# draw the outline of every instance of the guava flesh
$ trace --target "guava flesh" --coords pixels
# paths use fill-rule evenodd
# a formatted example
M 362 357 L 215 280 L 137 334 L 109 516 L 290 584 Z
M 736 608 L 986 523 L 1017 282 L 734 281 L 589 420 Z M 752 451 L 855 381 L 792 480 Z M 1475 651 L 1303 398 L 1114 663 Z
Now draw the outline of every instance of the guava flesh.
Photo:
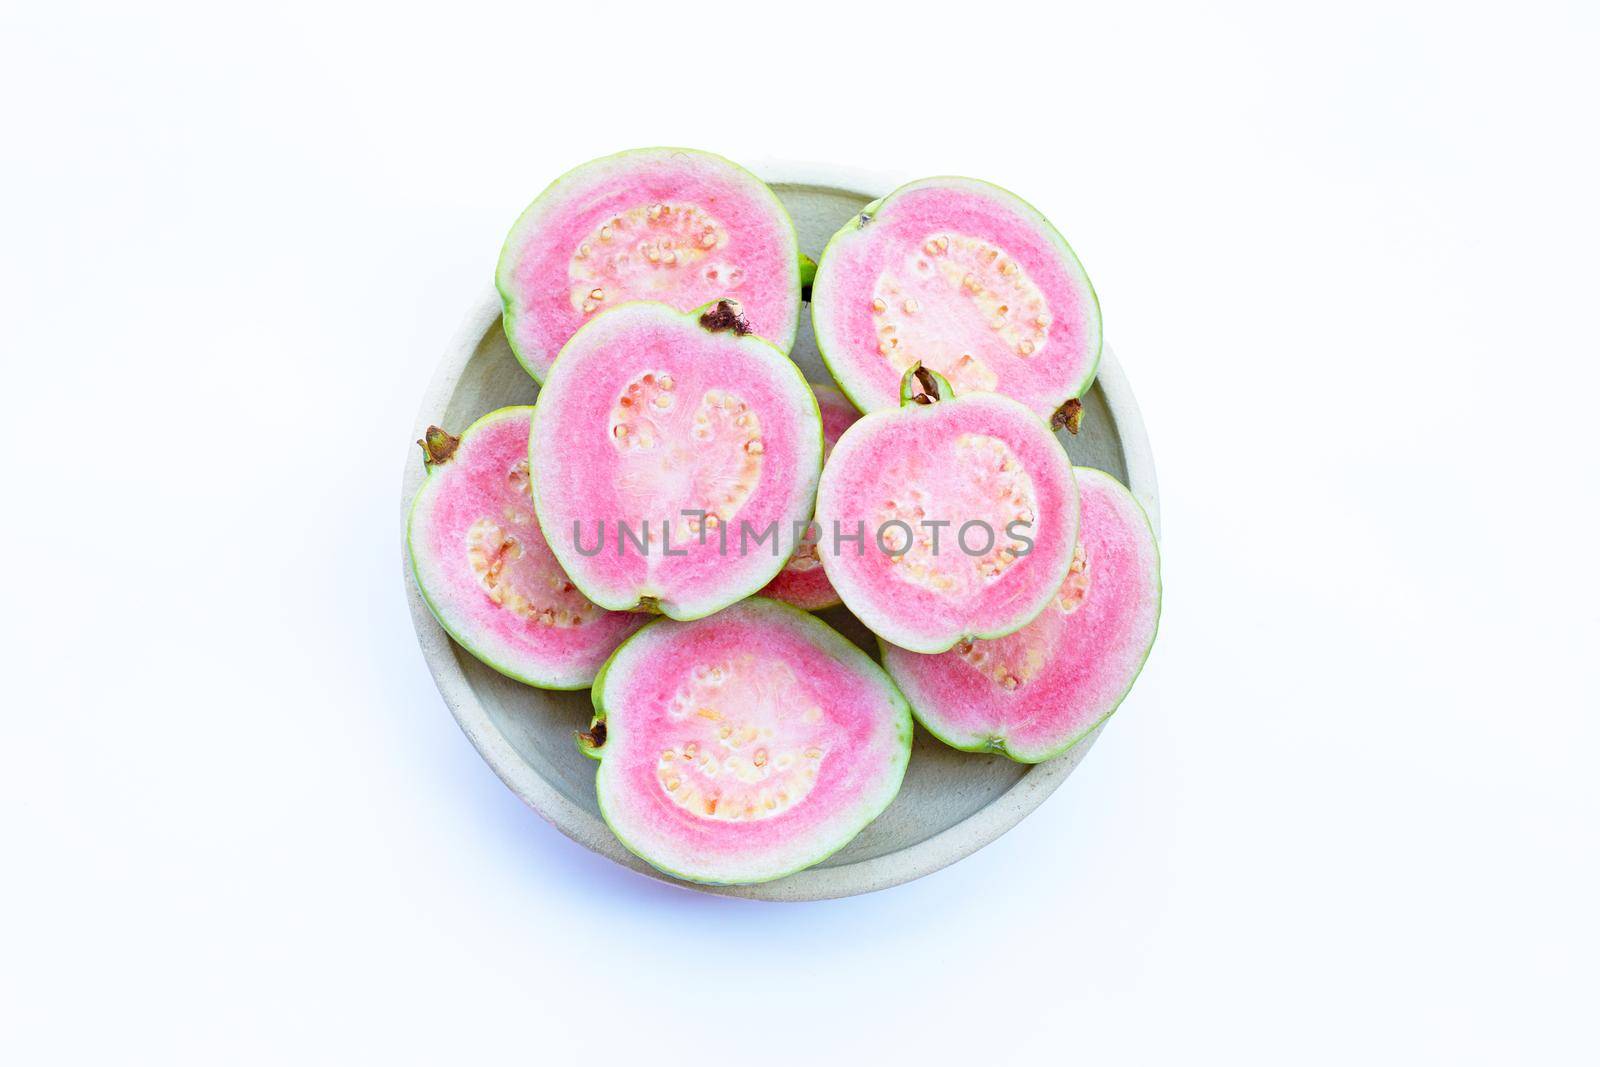
M 874 411 L 897 407 L 899 381 L 918 362 L 946 377 L 958 395 L 996 391 L 1020 401 L 1042 418 L 1049 418 L 1068 400 L 1080 396 L 1091 385 L 1101 349 L 1101 320 L 1097 301 L 1084 269 L 1060 235 L 1034 208 L 999 187 L 963 177 L 915 181 L 868 207 L 834 236 L 822 255 L 812 289 L 812 313 L 819 350 L 841 388 L 860 410 Z
M 807 611 L 816 611 L 839 604 L 840 600 L 823 570 L 818 550 L 819 532 L 813 523 L 807 529 L 782 571 L 761 591 L 761 595 L 782 601 Z M 813 384 L 812 388 L 817 400 L 822 419 L 824 465 L 838 439 L 860 416 L 856 409 L 835 389 Z
M 912 704 L 915 715 L 932 734 L 959 749 L 1000 752 L 1021 762 L 1035 763 L 1069 750 L 1115 710 L 1133 684 L 1154 641 L 1160 606 L 1159 561 L 1155 539 L 1142 508 L 1127 490 L 1103 471 L 1076 469 L 1081 506 L 1078 541 L 1069 575 L 1041 614 L 1023 629 L 998 639 L 963 641 L 939 655 L 922 655 L 884 644 L 882 662 Z
M 582 329 L 563 350 L 541 392 L 530 440 L 537 517 L 556 557 L 582 593 L 613 611 L 647 606 L 680 620 L 709 614 L 759 590 L 782 569 L 809 517 L 821 462 L 822 427 L 815 400 L 796 366 L 772 346 L 742 328 L 738 311 L 726 302 L 683 315 L 661 304 L 635 303 L 614 309 Z
M 538 687 L 564 689 L 587 687 L 612 650 L 646 621 L 637 615 L 605 611 L 579 593 L 553 555 L 539 529 L 530 492 L 528 442 L 531 407 L 511 407 L 486 414 L 457 440 L 435 426 L 424 441 L 431 469 L 414 502 L 408 526 L 410 551 L 420 591 L 441 625 L 468 652 L 500 672 Z
M 687 623 L 659 619 L 621 646 L 595 685 L 596 725 L 586 734 L 600 761 L 595 784 L 602 815 L 623 844 L 652 865 L 679 878 L 712 884 L 758 883 L 814 865 L 848 842 L 890 803 L 899 788 L 910 755 L 911 719 L 904 699 L 882 670 L 855 646 L 812 615 L 765 598 L 751 598 L 713 616 Z
M 1017 402 L 989 393 L 936 401 L 918 392 L 899 410 L 868 414 L 843 434 L 836 445 L 820 483 L 816 513 L 823 540 L 821 556 L 826 574 L 846 606 L 872 631 L 889 642 L 921 652 L 942 652 L 968 636 L 1002 636 L 1032 621 L 1067 575 L 1077 530 L 1078 502 L 1070 461 L 1045 424 Z
M 561 347 L 581 326 L 618 304 L 636 300 L 662 301 L 683 312 L 724 297 L 738 301 L 751 330 L 788 352 L 793 343 L 800 309 L 801 261 L 792 222 L 772 191 L 750 173 L 717 155 L 684 149 L 639 149 L 599 159 L 574 169 L 547 188 L 521 216 L 507 238 L 497 271 L 507 337 L 519 360 L 535 379 L 543 381 Z

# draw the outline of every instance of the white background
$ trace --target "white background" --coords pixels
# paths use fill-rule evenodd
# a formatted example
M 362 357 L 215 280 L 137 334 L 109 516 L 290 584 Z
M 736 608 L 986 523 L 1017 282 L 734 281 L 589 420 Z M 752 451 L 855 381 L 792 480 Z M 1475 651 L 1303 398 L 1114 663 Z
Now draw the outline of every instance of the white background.
M 1332 1063 L 1595 1062 L 1600 617 L 1593 554 L 1600 537 L 1596 11 L 1592 4 L 755 5 L 631 4 L 145 6 L 7 3 L 0 19 L 0 444 L 5 454 L 0 772 L 0 1057 L 11 1063 L 427 1062 Z M 1160 641 L 1135 694 L 1067 785 L 1001 841 L 934 877 L 869 897 L 797 907 L 715 899 L 653 883 L 583 851 L 524 809 L 481 762 L 441 705 L 414 642 L 400 584 L 398 483 L 417 403 L 451 331 L 488 282 L 505 228 L 537 190 L 570 165 L 622 147 L 657 144 L 999 180 L 1050 213 L 1086 262 L 1150 428 L 1163 491 L 1166 604 Z

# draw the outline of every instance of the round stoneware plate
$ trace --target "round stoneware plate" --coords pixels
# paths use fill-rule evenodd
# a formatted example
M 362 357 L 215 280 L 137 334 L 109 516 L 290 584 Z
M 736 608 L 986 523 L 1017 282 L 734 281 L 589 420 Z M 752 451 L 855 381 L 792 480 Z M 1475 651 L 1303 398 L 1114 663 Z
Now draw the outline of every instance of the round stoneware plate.
M 589 692 L 546 692 L 502 677 L 456 646 L 434 620 L 420 595 L 402 551 L 409 604 L 422 650 L 445 702 L 467 736 L 507 786 L 564 834 L 601 855 L 651 877 L 711 893 L 776 900 L 824 899 L 864 893 L 910 881 L 955 862 L 994 840 L 1034 809 L 1067 777 L 1092 746 L 1098 731 L 1062 757 L 1030 768 L 997 756 L 961 753 L 936 742 L 919 727 L 902 789 L 893 804 L 854 841 L 818 866 L 770 883 L 716 888 L 679 882 L 656 871 L 620 846 L 600 817 L 594 790 L 595 764 L 578 752 L 573 733 L 587 726 L 592 710 Z M 501 331 L 501 300 L 490 285 L 446 351 L 417 418 L 416 437 L 431 423 L 456 432 L 495 407 L 533 402 L 538 388 L 516 362 Z M 1105 348 L 1094 388 L 1086 398 L 1081 434 L 1062 437 L 1075 464 L 1102 468 L 1127 484 L 1144 505 L 1159 535 L 1157 487 L 1147 436 L 1132 392 L 1112 350 Z M 900 183 L 892 179 L 788 165 L 758 167 L 793 216 L 802 251 L 816 258 L 832 234 L 864 205 Z M 816 349 L 808 314 L 804 310 L 793 357 L 810 380 L 829 383 Z M 841 607 L 821 615 L 877 658 L 869 633 Z M 408 442 L 402 496 L 403 517 L 424 475 L 418 449 Z

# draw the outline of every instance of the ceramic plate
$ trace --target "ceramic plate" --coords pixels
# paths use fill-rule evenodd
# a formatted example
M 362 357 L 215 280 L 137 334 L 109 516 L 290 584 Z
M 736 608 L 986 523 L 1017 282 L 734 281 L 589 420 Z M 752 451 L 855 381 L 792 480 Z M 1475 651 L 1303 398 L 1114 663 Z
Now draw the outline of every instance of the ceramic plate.
M 904 785 L 893 804 L 850 844 L 816 867 L 767 884 L 713 888 L 676 881 L 656 871 L 621 847 L 599 816 L 594 789 L 595 764 L 578 751 L 573 738 L 592 716 L 589 692 L 547 692 L 524 686 L 485 667 L 451 641 L 428 612 L 402 552 L 409 604 L 421 647 L 444 700 L 472 744 L 510 789 L 567 836 L 607 858 L 646 875 L 703 892 L 775 900 L 826 899 L 868 892 L 919 878 L 969 855 L 1014 826 L 1048 796 L 1089 752 L 1099 730 L 1062 758 L 1029 768 L 998 756 L 962 753 L 943 746 L 918 728 Z M 515 360 L 501 331 L 501 301 L 490 284 L 445 353 L 418 416 L 415 438 L 431 423 L 457 432 L 484 413 L 505 405 L 533 403 L 538 388 Z M 1124 481 L 1142 502 L 1159 536 L 1157 487 L 1148 442 L 1133 394 L 1113 352 L 1106 346 L 1078 437 L 1062 437 L 1075 464 L 1099 467 Z M 757 167 L 793 215 L 802 250 L 816 259 L 830 236 L 864 205 L 898 183 L 809 167 Z M 811 381 L 830 383 L 817 351 L 805 309 L 793 357 Z M 404 517 L 424 474 L 419 451 L 408 442 L 401 504 Z M 841 607 L 821 616 L 875 655 L 871 636 Z

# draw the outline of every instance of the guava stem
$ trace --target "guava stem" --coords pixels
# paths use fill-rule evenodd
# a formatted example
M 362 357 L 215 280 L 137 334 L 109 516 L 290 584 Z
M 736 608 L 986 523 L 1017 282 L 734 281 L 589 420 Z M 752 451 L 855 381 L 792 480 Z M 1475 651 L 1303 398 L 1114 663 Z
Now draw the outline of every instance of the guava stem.
M 1083 404 L 1079 399 L 1073 398 L 1065 402 L 1052 416 L 1050 424 L 1052 430 L 1059 430 L 1065 428 L 1070 434 L 1075 435 L 1079 432 L 1083 411 Z
M 425 436 L 417 442 L 423 449 L 425 465 L 430 468 L 446 462 L 451 459 L 460 443 L 460 438 L 450 434 L 438 426 L 430 425 L 425 432 Z
M 602 720 L 597 720 L 591 726 L 589 730 L 577 732 L 577 738 L 580 745 L 591 751 L 602 749 L 605 743 L 607 732 L 606 723 Z

